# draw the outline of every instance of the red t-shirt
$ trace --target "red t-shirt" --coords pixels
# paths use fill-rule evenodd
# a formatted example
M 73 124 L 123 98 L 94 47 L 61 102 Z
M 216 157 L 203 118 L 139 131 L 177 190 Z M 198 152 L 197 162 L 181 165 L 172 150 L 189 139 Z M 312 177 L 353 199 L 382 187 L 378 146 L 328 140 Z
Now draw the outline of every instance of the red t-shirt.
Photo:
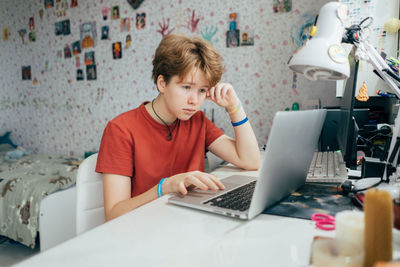
M 204 171 L 204 162 L 205 152 L 210 144 L 224 133 L 208 119 L 202 111 L 197 112 L 187 121 L 180 120 L 173 132 L 171 142 L 167 139 L 169 132 L 166 126 L 159 123 L 150 116 L 143 103 L 137 108 L 119 115 L 108 123 L 104 131 L 97 160 L 96 172 L 116 174 L 131 177 L 131 197 L 136 196 L 145 192 L 158 183 L 160 179 L 166 177 L 185 172 L 197 170 Z

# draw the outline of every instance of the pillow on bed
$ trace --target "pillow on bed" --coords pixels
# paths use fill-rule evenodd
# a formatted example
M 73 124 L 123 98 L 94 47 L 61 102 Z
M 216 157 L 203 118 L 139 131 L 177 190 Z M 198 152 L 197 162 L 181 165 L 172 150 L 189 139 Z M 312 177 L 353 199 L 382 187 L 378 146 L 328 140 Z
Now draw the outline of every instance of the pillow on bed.
M 2 152 L 6 152 L 10 151 L 15 150 L 15 148 L 9 144 L 0 144 L 0 153 Z
M 18 147 L 11 141 L 10 136 L 11 132 L 9 132 L 11 131 L 7 132 L 2 136 L 0 136 L 0 144 L 8 144 L 12 146 L 14 148 Z

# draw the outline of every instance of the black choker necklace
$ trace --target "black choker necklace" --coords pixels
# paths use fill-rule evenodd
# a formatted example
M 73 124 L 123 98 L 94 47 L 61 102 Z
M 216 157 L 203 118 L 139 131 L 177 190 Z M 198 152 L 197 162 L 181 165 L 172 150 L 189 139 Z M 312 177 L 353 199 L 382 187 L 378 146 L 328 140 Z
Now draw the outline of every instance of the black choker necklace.
M 174 125 L 172 129 L 172 131 L 169 126 L 156 112 L 154 108 L 154 100 L 156 99 L 153 99 L 152 102 L 152 109 L 155 114 L 163 123 L 167 128 L 169 132 L 169 136 L 168 134 L 167 139 L 169 141 L 171 141 L 173 136 L 172 137 L 172 133 L 176 127 L 178 123 L 175 123 L 178 121 L 179 122 L 177 118 L 173 123 Z

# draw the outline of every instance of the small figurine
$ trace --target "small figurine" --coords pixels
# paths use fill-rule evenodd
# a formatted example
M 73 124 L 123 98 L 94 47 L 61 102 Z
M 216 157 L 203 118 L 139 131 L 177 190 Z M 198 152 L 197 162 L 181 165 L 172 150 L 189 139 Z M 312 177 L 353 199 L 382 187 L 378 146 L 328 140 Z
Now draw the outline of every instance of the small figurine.
M 357 100 L 360 101 L 365 102 L 369 100 L 369 97 L 367 93 L 367 88 L 365 82 L 363 82 L 363 84 L 361 88 L 360 87 L 359 92 L 357 96 L 356 97 Z

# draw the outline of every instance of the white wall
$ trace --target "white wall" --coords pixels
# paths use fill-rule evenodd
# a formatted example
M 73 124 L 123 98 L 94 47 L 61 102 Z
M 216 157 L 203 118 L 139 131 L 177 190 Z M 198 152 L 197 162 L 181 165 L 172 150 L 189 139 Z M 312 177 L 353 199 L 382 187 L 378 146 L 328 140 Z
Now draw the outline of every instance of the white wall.
M 207 27 L 213 26 L 219 29 L 211 41 L 223 56 L 226 70 L 222 81 L 231 82 L 237 90 L 255 130 L 259 143 L 266 143 L 272 119 L 275 112 L 291 106 L 294 101 L 303 104 L 305 100 L 320 98 L 323 105 L 337 105 L 334 83 L 324 82 L 311 83 L 298 75 L 295 91 L 293 87 L 293 74 L 286 65 L 290 56 L 297 47 L 299 31 L 319 10 L 326 0 L 293 1 L 292 11 L 288 13 L 272 13 L 272 0 L 264 1 L 233 1 L 145 0 L 136 11 L 125 1 L 79 0 L 79 6 L 66 11 L 66 17 L 57 18 L 55 8 L 45 9 L 43 20 L 39 16 L 39 10 L 43 8 L 43 1 L 23 0 L 1 0 L 0 5 L 0 30 L 8 26 L 12 35 L 10 41 L 0 40 L 0 135 L 9 130 L 13 131 L 12 138 L 16 143 L 30 149 L 42 152 L 80 154 L 89 150 L 97 150 L 105 123 L 118 114 L 133 108 L 157 95 L 151 79 L 151 62 L 155 49 L 162 37 L 157 31 L 164 19 L 170 19 L 170 29 L 188 34 L 199 34 Z M 87 21 L 95 21 L 97 30 L 97 47 L 82 51 L 95 51 L 95 56 L 98 76 L 96 81 L 76 81 L 76 58 L 57 58 L 57 51 L 62 50 L 64 46 L 80 39 L 79 25 Z M 102 20 L 101 7 L 119 5 L 121 17 L 132 17 L 130 33 L 133 39 L 131 47 L 123 50 L 123 59 L 113 60 L 111 50 L 112 43 L 118 41 L 125 43 L 126 32 L 120 32 L 119 20 Z M 255 33 L 255 46 L 225 48 L 225 33 L 229 26 L 229 16 L 231 12 L 238 12 L 238 27 L 241 31 L 249 29 Z M 215 108 L 215 123 L 229 134 L 233 133 L 225 111 L 208 102 L 205 106 L 207 116 L 211 117 L 211 108 Z M 17 31 L 23 28 L 28 30 L 29 16 L 35 19 L 36 42 L 30 44 L 26 35 L 24 46 Z M 70 18 L 71 24 L 71 35 L 55 36 L 54 23 Z M 145 30 L 136 30 L 134 20 L 137 11 L 146 13 L 147 17 Z M 32 65 L 32 81 L 21 81 L 21 67 L 25 65 Z M 196 18 L 200 19 L 194 33 L 186 27 L 194 9 Z M 100 28 L 104 25 L 110 26 L 110 40 L 100 40 Z M 43 72 L 45 59 L 50 61 L 50 70 Z M 84 67 L 82 52 L 79 63 Z M 33 79 L 37 79 L 37 84 L 33 85 Z

